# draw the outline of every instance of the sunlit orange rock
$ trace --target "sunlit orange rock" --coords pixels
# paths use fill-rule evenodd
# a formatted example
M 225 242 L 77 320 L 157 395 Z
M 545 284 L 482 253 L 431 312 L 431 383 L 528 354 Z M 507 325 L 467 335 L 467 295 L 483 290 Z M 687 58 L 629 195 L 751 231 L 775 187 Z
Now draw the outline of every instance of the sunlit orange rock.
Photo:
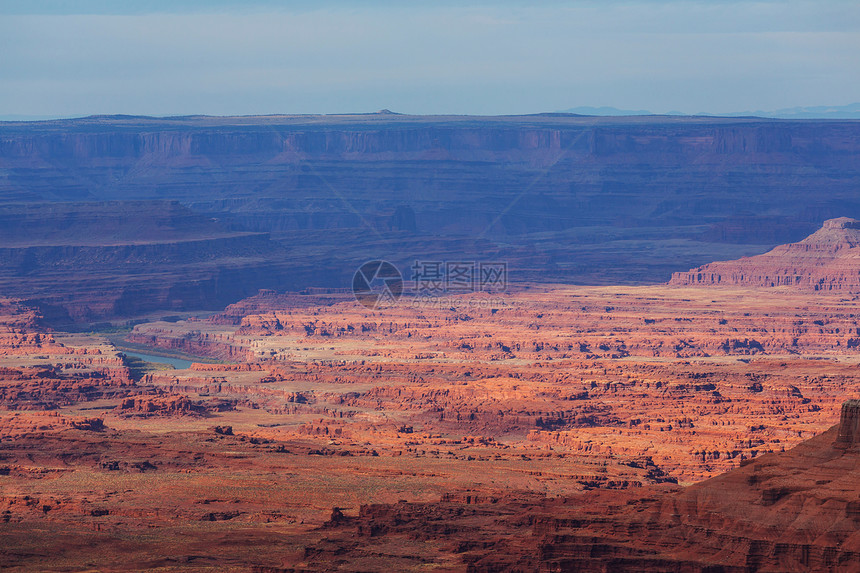
M 788 286 L 813 291 L 833 291 L 849 293 L 860 293 L 860 221 L 845 217 L 825 221 L 821 229 L 799 242 L 779 246 L 764 254 L 735 260 L 710 263 L 686 272 L 674 273 L 669 284 L 678 285 L 736 285 L 766 287 Z

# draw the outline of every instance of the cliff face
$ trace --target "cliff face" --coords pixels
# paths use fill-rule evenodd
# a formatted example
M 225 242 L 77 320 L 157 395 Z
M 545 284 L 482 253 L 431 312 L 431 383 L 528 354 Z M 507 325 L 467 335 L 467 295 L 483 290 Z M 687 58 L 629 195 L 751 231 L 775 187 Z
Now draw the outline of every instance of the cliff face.
M 838 447 L 846 420 L 844 414 L 837 433 L 836 427 L 786 452 L 767 455 L 723 475 L 683 489 L 669 490 L 653 487 L 637 491 L 594 491 L 566 499 L 538 499 L 524 495 L 447 495 L 439 503 L 406 503 L 365 505 L 354 518 L 335 513 L 316 543 L 306 547 L 304 567 L 312 571 L 325 571 L 335 563 L 358 558 L 382 568 L 396 564 L 390 548 L 407 544 L 410 539 L 420 539 L 446 557 L 457 555 L 462 568 L 472 571 L 689 571 L 693 572 L 806 571 L 853 571 L 860 568 L 860 531 L 857 492 L 857 452 Z M 845 404 L 849 412 L 856 412 L 857 400 Z
M 174 202 L 166 201 L 139 201 L 135 202 L 18 204 L 0 206 L 0 293 L 27 300 L 40 307 L 52 322 L 97 320 L 114 316 L 127 316 L 160 309 L 216 308 L 256 291 L 260 286 L 282 286 L 293 278 L 283 262 L 284 250 L 264 233 L 233 231 Z
M 128 342 L 269 368 L 302 360 L 301 369 L 280 369 L 272 376 L 292 394 L 297 385 L 315 409 L 346 407 L 362 411 L 387 411 L 432 435 L 490 436 L 507 444 L 524 443 L 530 448 L 614 460 L 646 454 L 661 470 L 684 483 L 712 477 L 761 454 L 789 448 L 811 433 L 827 430 L 838 418 L 843 396 L 860 392 L 855 362 L 859 342 L 856 309 L 841 296 L 780 291 L 765 297 L 753 289 L 711 289 L 651 287 L 531 287 L 498 298 L 476 295 L 452 298 L 441 306 L 415 306 L 408 296 L 380 313 L 356 304 L 351 294 L 260 293 L 206 319 L 139 324 L 127 337 Z M 197 387 L 198 393 L 259 396 L 261 389 L 254 380 Z M 362 435 L 364 418 L 314 421 L 317 429 Z M 588 475 L 576 479 L 590 486 L 618 481 L 617 477 Z M 433 440 L 409 434 L 410 447 L 433 447 Z M 331 383 L 345 394 L 324 394 Z M 187 392 L 188 388 L 171 385 L 170 392 Z M 295 407 L 275 402 L 270 408 Z M 273 382 L 264 385 L 266 392 L 275 389 Z M 322 356 L 334 361 L 317 363 Z
M 744 258 L 734 261 L 714 262 L 687 272 L 673 274 L 670 284 L 681 285 L 737 285 L 763 287 L 790 286 L 807 290 L 856 292 L 860 291 L 860 221 L 845 217 L 825 221 L 821 229 L 798 243 L 782 245 L 762 255 Z
M 68 121 L 0 124 L 0 201 L 83 201 L 175 199 L 200 214 L 219 219 L 230 230 L 266 232 L 289 248 L 294 269 L 316 267 L 330 272 L 313 278 L 313 286 L 343 286 L 342 278 L 365 260 L 382 257 L 410 264 L 417 258 L 505 258 L 522 278 L 593 283 L 665 281 L 672 271 L 719 259 L 761 252 L 776 243 L 801 239 L 826 218 L 844 214 L 860 216 L 855 190 L 860 179 L 860 123 L 696 118 L 605 118 L 542 116 L 485 118 L 371 115 L 363 116 L 286 116 L 251 118 L 92 118 Z
M 246 225 L 255 213 L 268 215 L 257 223 L 262 231 L 360 226 L 356 213 L 342 205 L 344 197 L 367 220 L 403 203 L 415 210 L 419 231 L 458 230 L 483 231 L 524 188 L 516 210 L 505 213 L 492 232 L 507 235 L 633 220 L 643 226 L 708 224 L 741 214 L 777 213 L 783 218 L 813 221 L 839 201 L 853 201 L 850 192 L 857 180 L 860 123 L 652 118 L 577 118 L 565 117 L 473 118 L 365 117 L 202 118 L 178 120 L 127 120 L 106 118 L 30 124 L 0 123 L 0 166 L 7 175 L 0 182 L 0 196 L 8 198 L 100 200 L 172 198 L 216 212 L 229 213 Z M 739 210 L 734 202 L 717 200 L 724 195 L 755 198 Z M 753 225 L 745 225 L 751 239 L 757 232 Z M 471 217 L 461 210 L 471 206 Z
M 837 438 L 835 443 L 839 446 L 850 447 L 860 444 L 860 400 L 850 400 L 843 403 L 837 434 Z
M 125 396 L 133 385 L 129 370 L 113 347 L 102 340 L 87 336 L 67 337 L 48 331 L 42 323 L 41 317 L 37 312 L 18 301 L 0 298 L 0 408 L 7 410 L 50 410 L 76 402 Z

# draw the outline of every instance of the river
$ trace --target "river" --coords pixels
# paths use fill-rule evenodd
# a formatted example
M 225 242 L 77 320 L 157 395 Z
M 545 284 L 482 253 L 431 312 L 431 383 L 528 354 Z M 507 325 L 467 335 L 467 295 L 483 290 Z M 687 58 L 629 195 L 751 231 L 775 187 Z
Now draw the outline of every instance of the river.
M 187 369 L 191 367 L 192 362 L 184 359 L 160 356 L 122 350 L 122 351 L 126 356 L 137 358 L 146 362 L 155 363 L 161 363 L 170 365 L 177 369 Z

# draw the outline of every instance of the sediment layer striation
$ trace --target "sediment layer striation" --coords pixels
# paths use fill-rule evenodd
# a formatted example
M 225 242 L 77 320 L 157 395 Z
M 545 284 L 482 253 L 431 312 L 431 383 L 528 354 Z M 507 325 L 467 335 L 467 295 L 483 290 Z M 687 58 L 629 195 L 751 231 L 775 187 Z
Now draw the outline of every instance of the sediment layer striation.
M 260 285 L 271 286 L 292 283 L 294 269 L 286 268 L 284 247 L 271 241 L 267 233 L 230 230 L 212 219 L 193 212 L 174 201 L 114 201 L 103 203 L 41 203 L 0 205 L 0 292 L 40 307 L 44 315 L 56 322 L 93 321 L 118 316 L 133 316 L 156 310 L 215 308 L 257 291 Z
M 860 122 L 658 117 L 604 118 L 552 115 L 509 117 L 430 117 L 372 114 L 344 116 L 283 116 L 240 118 L 187 118 L 96 117 L 77 120 L 0 124 L 0 202 L 83 202 L 173 199 L 235 231 L 268 233 L 285 248 L 297 289 L 309 286 L 343 287 L 359 263 L 381 257 L 409 267 L 415 260 L 507 260 L 514 278 L 597 284 L 664 282 L 677 270 L 763 252 L 777 244 L 801 239 L 828 218 L 844 215 L 860 217 L 856 191 L 860 176 Z
M 851 571 L 860 567 L 860 504 L 856 501 L 858 450 L 845 450 L 840 443 L 846 421 L 844 415 L 840 425 L 786 452 L 767 455 L 723 475 L 683 489 L 616 492 L 592 492 L 564 499 L 486 498 L 472 494 L 452 495 L 435 504 L 395 504 L 363 506 L 357 516 L 333 515 L 323 536 L 305 551 L 304 571 L 324 571 L 336 564 L 358 560 L 382 568 L 402 563 L 391 547 L 408 548 L 417 537 L 433 548 L 425 554 L 426 565 L 442 562 L 444 554 L 458 554 L 463 568 L 469 571 L 603 571 L 638 572 L 677 571 L 741 573 L 751 571 Z M 849 403 L 848 408 L 853 413 L 857 403 Z
M 860 292 L 860 221 L 845 217 L 825 221 L 821 229 L 799 242 L 779 246 L 764 254 L 732 261 L 722 261 L 707 264 L 689 271 L 674 274 L 669 284 L 680 285 L 734 285 L 764 287 L 785 286 L 814 291 L 836 291 L 850 293 Z

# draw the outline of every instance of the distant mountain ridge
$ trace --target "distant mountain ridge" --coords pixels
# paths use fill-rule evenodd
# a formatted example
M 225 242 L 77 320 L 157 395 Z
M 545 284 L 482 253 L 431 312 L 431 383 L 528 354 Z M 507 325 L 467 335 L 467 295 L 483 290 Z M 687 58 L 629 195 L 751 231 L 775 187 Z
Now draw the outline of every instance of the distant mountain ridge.
M 602 106 L 598 107 L 588 106 L 580 106 L 560 111 L 559 113 L 570 113 L 580 115 L 599 116 L 603 117 L 620 116 L 653 115 L 657 115 L 648 110 L 624 110 L 609 106 Z
M 722 113 L 702 112 L 691 114 L 686 114 L 676 111 L 671 111 L 660 115 L 647 110 L 632 110 L 620 109 L 608 106 L 595 107 L 589 106 L 581 106 L 563 110 L 559 113 L 571 113 L 575 114 L 606 117 L 617 116 L 664 115 L 708 116 L 719 117 L 757 117 L 781 119 L 860 119 L 860 103 L 854 103 L 842 106 L 812 106 L 785 108 L 772 111 L 764 111 L 760 110 Z
M 771 111 L 762 110 L 718 113 L 706 111 L 689 114 L 674 110 L 663 113 L 657 113 L 644 109 L 621 109 L 610 106 L 579 106 L 567 109 L 537 114 L 538 115 L 567 114 L 602 117 L 647 116 L 677 116 L 694 117 L 698 116 L 713 117 L 755 117 L 781 119 L 860 119 L 860 102 L 840 106 L 809 106 L 785 108 Z M 154 119 L 168 119 L 202 117 L 221 117 L 202 115 L 148 116 L 133 114 L 98 115 L 32 115 L 0 114 L 0 122 L 50 121 L 55 120 L 95 118 L 99 117 L 110 118 L 132 117 Z M 386 109 L 381 109 L 375 112 L 357 113 L 298 114 L 298 116 L 312 116 L 319 115 L 332 117 L 345 116 L 379 115 L 384 116 L 398 116 L 403 114 Z M 241 114 L 235 117 L 268 117 L 260 114 L 245 115 Z M 272 113 L 270 117 L 283 116 L 285 114 Z

